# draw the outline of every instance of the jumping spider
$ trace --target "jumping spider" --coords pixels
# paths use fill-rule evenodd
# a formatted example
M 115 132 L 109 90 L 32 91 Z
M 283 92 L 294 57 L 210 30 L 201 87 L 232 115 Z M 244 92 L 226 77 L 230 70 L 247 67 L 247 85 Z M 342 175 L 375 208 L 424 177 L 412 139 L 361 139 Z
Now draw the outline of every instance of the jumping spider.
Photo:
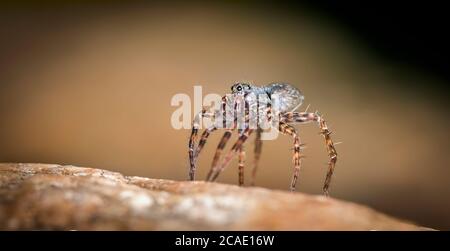
M 280 132 L 293 138 L 293 159 L 294 169 L 290 189 L 294 192 L 300 168 L 302 156 L 301 151 L 302 144 L 296 130 L 291 124 L 302 124 L 314 121 L 317 122 L 324 138 L 329 157 L 328 170 L 322 191 L 327 195 L 333 172 L 337 159 L 337 153 L 330 136 L 330 132 L 324 119 L 318 113 L 298 112 L 294 111 L 303 103 L 304 97 L 300 91 L 291 85 L 282 83 L 274 83 L 259 87 L 245 82 L 238 82 L 231 86 L 231 93 L 222 97 L 221 109 L 208 112 L 204 109 L 195 117 L 189 142 L 189 156 L 190 162 L 189 179 L 194 181 L 195 175 L 197 158 L 206 143 L 208 136 L 217 129 L 222 128 L 226 130 L 219 143 L 206 181 L 215 181 L 219 175 L 226 167 L 235 155 L 239 153 L 239 186 L 244 184 L 244 158 L 245 154 L 243 145 L 251 133 L 255 131 L 256 135 L 254 153 L 254 166 L 252 172 L 252 186 L 254 182 L 262 148 L 261 134 L 263 133 L 263 125 L 275 128 Z M 239 137 L 219 166 L 219 160 L 222 152 L 235 129 L 238 129 Z M 215 123 L 204 131 L 197 146 L 195 144 L 201 120 L 204 117 L 213 118 Z M 238 118 L 236 112 L 244 110 L 244 121 L 243 126 L 238 127 Z M 251 118 L 251 114 L 256 115 L 256 120 Z M 228 116 L 231 110 L 233 116 Z

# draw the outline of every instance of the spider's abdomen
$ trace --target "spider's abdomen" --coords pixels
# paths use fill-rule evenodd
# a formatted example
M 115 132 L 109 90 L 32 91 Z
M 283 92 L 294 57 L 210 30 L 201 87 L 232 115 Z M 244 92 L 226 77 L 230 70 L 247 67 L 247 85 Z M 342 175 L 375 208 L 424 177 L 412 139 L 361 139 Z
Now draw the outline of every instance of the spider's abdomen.
M 289 112 L 294 110 L 299 107 L 302 103 L 304 98 L 303 94 L 296 88 L 291 85 L 284 83 L 273 83 L 265 86 L 264 85 L 264 89 L 271 99 L 272 107 L 280 112 Z

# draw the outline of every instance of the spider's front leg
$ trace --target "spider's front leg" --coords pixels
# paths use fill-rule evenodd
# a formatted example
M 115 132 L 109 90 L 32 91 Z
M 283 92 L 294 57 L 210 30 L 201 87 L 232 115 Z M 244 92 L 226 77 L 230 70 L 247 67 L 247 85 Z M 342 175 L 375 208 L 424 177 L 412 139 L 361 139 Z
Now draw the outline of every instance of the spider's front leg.
M 251 186 L 255 186 L 256 174 L 259 166 L 259 162 L 262 150 L 262 142 L 261 138 L 262 130 L 259 126 L 256 130 L 255 142 L 254 151 L 254 157 L 252 173 Z
M 244 184 L 244 172 L 245 154 L 244 145 L 241 145 L 239 152 L 239 159 L 238 163 L 239 175 L 239 186 L 243 186 Z
M 195 147 L 195 144 L 199 128 L 203 117 L 207 117 L 210 118 L 214 116 L 213 112 L 208 114 L 204 108 L 200 113 L 196 115 L 192 124 L 192 129 L 189 141 L 189 162 L 190 160 L 189 179 L 191 181 L 195 179 L 196 165 L 196 160 L 202 148 L 206 142 L 206 140 L 210 133 L 216 129 L 215 127 L 211 127 L 205 130 L 197 147 Z
M 232 127 L 231 128 L 227 128 L 227 116 L 226 109 L 227 103 L 228 101 L 226 96 L 222 97 L 222 117 L 223 115 L 222 121 L 222 125 L 226 130 L 226 131 L 223 135 L 216 149 L 215 155 L 214 155 L 210 170 L 207 175 L 206 181 L 210 180 L 214 172 L 214 169 L 219 161 L 222 152 L 230 138 L 234 129 L 235 129 L 237 124 L 237 120 L 236 117 L 233 121 Z M 237 104 L 236 102 L 234 105 L 234 110 L 236 110 Z
M 263 130 L 261 127 L 259 119 L 259 102 L 257 110 L 258 114 L 257 121 L 257 126 L 255 139 L 254 152 L 254 159 L 252 173 L 251 186 L 255 185 L 256 178 L 256 174 L 259 166 L 259 162 L 262 150 L 262 134 Z M 267 103 L 266 106 L 265 116 L 267 117 L 267 122 L 271 122 L 273 118 L 272 109 L 271 103 Z
M 227 130 L 223 135 L 216 149 L 215 155 L 214 155 L 210 170 L 208 173 L 206 180 L 210 180 L 214 172 L 214 167 L 216 166 L 220 159 L 221 154 L 226 145 L 230 138 L 232 134 L 232 130 Z
M 240 150 L 242 146 L 248 138 L 253 131 L 253 129 L 247 128 L 244 132 L 238 139 L 229 152 L 228 152 L 220 166 L 213 166 L 209 175 L 208 176 L 207 180 L 210 181 L 215 181 L 221 172 L 227 167 L 229 163 L 232 159 Z
M 243 147 L 243 145 L 253 131 L 254 130 L 249 128 L 249 103 L 245 100 L 246 94 L 243 101 L 244 105 L 244 113 L 245 111 L 244 120 L 244 129 L 239 129 L 239 137 L 235 144 L 232 147 L 225 157 L 221 165 L 217 165 L 218 158 L 215 158 L 213 163 L 209 175 L 208 173 L 207 181 L 215 181 L 219 175 L 227 166 L 236 153 L 239 151 L 239 184 L 243 186 L 244 180 L 243 181 L 244 167 L 244 157 L 245 153 Z M 236 128 L 238 126 L 237 119 L 237 114 L 234 118 L 234 123 L 233 128 Z M 235 103 L 234 107 L 234 111 L 237 111 L 237 107 L 238 103 Z M 219 149 L 221 150 L 224 148 L 222 147 Z M 229 138 L 228 136 L 227 142 Z M 220 157 L 220 151 L 219 154 Z
M 208 128 L 202 133 L 201 138 L 197 147 L 195 147 L 195 143 L 197 136 L 199 127 L 203 117 L 212 118 L 216 118 L 216 114 L 221 110 L 217 110 L 213 113 L 209 113 L 204 109 L 198 114 L 197 114 L 193 121 L 192 130 L 189 142 L 189 155 L 190 163 L 189 178 L 191 181 L 195 179 L 196 166 L 196 162 L 201 151 L 206 143 L 208 138 L 210 134 L 218 129 L 216 125 L 214 120 L 214 125 Z M 222 108 L 223 122 L 223 127 L 226 128 L 226 111 L 227 97 L 223 95 L 221 104 Z M 227 131 L 223 137 L 221 141 L 225 145 L 232 133 L 227 134 Z
M 309 122 L 314 121 L 318 122 L 320 130 L 321 130 L 320 134 L 324 137 L 327 150 L 329 157 L 328 169 L 323 188 L 323 192 L 327 197 L 329 194 L 329 188 L 334 170 L 337 160 L 337 153 L 332 140 L 330 136 L 331 132 L 328 127 L 324 119 L 318 113 L 296 112 L 289 112 L 280 115 L 280 121 L 286 123 L 305 123 Z

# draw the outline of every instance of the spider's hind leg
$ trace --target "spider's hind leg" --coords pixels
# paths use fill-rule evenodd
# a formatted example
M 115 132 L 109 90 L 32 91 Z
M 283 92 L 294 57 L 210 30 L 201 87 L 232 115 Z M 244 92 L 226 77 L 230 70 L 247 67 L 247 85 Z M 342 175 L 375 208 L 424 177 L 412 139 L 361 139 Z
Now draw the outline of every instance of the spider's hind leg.
M 284 134 L 289 135 L 293 138 L 294 149 L 293 150 L 293 154 L 294 170 L 291 183 L 290 188 L 291 191 L 295 191 L 297 180 L 298 178 L 301 165 L 301 159 L 302 157 L 300 152 L 301 148 L 301 143 L 296 130 L 294 127 L 284 122 L 280 122 L 279 127 L 279 131 Z
M 285 113 L 281 115 L 281 121 L 285 123 L 305 123 L 309 122 L 314 121 L 318 122 L 320 130 L 321 130 L 320 134 L 322 134 L 325 140 L 326 148 L 329 156 L 328 169 L 323 188 L 323 192 L 327 197 L 329 194 L 329 188 L 334 170 L 337 160 L 337 153 L 332 140 L 330 136 L 331 132 L 322 116 L 317 113 L 297 112 L 288 112 L 290 113 Z

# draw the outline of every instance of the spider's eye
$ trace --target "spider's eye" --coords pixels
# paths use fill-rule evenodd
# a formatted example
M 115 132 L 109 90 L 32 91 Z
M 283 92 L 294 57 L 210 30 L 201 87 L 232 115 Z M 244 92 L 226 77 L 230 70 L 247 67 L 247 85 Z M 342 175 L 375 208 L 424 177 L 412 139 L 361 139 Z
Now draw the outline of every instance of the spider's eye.
M 237 86 L 236 90 L 237 88 L 237 91 L 242 91 L 242 87 L 241 86 Z

